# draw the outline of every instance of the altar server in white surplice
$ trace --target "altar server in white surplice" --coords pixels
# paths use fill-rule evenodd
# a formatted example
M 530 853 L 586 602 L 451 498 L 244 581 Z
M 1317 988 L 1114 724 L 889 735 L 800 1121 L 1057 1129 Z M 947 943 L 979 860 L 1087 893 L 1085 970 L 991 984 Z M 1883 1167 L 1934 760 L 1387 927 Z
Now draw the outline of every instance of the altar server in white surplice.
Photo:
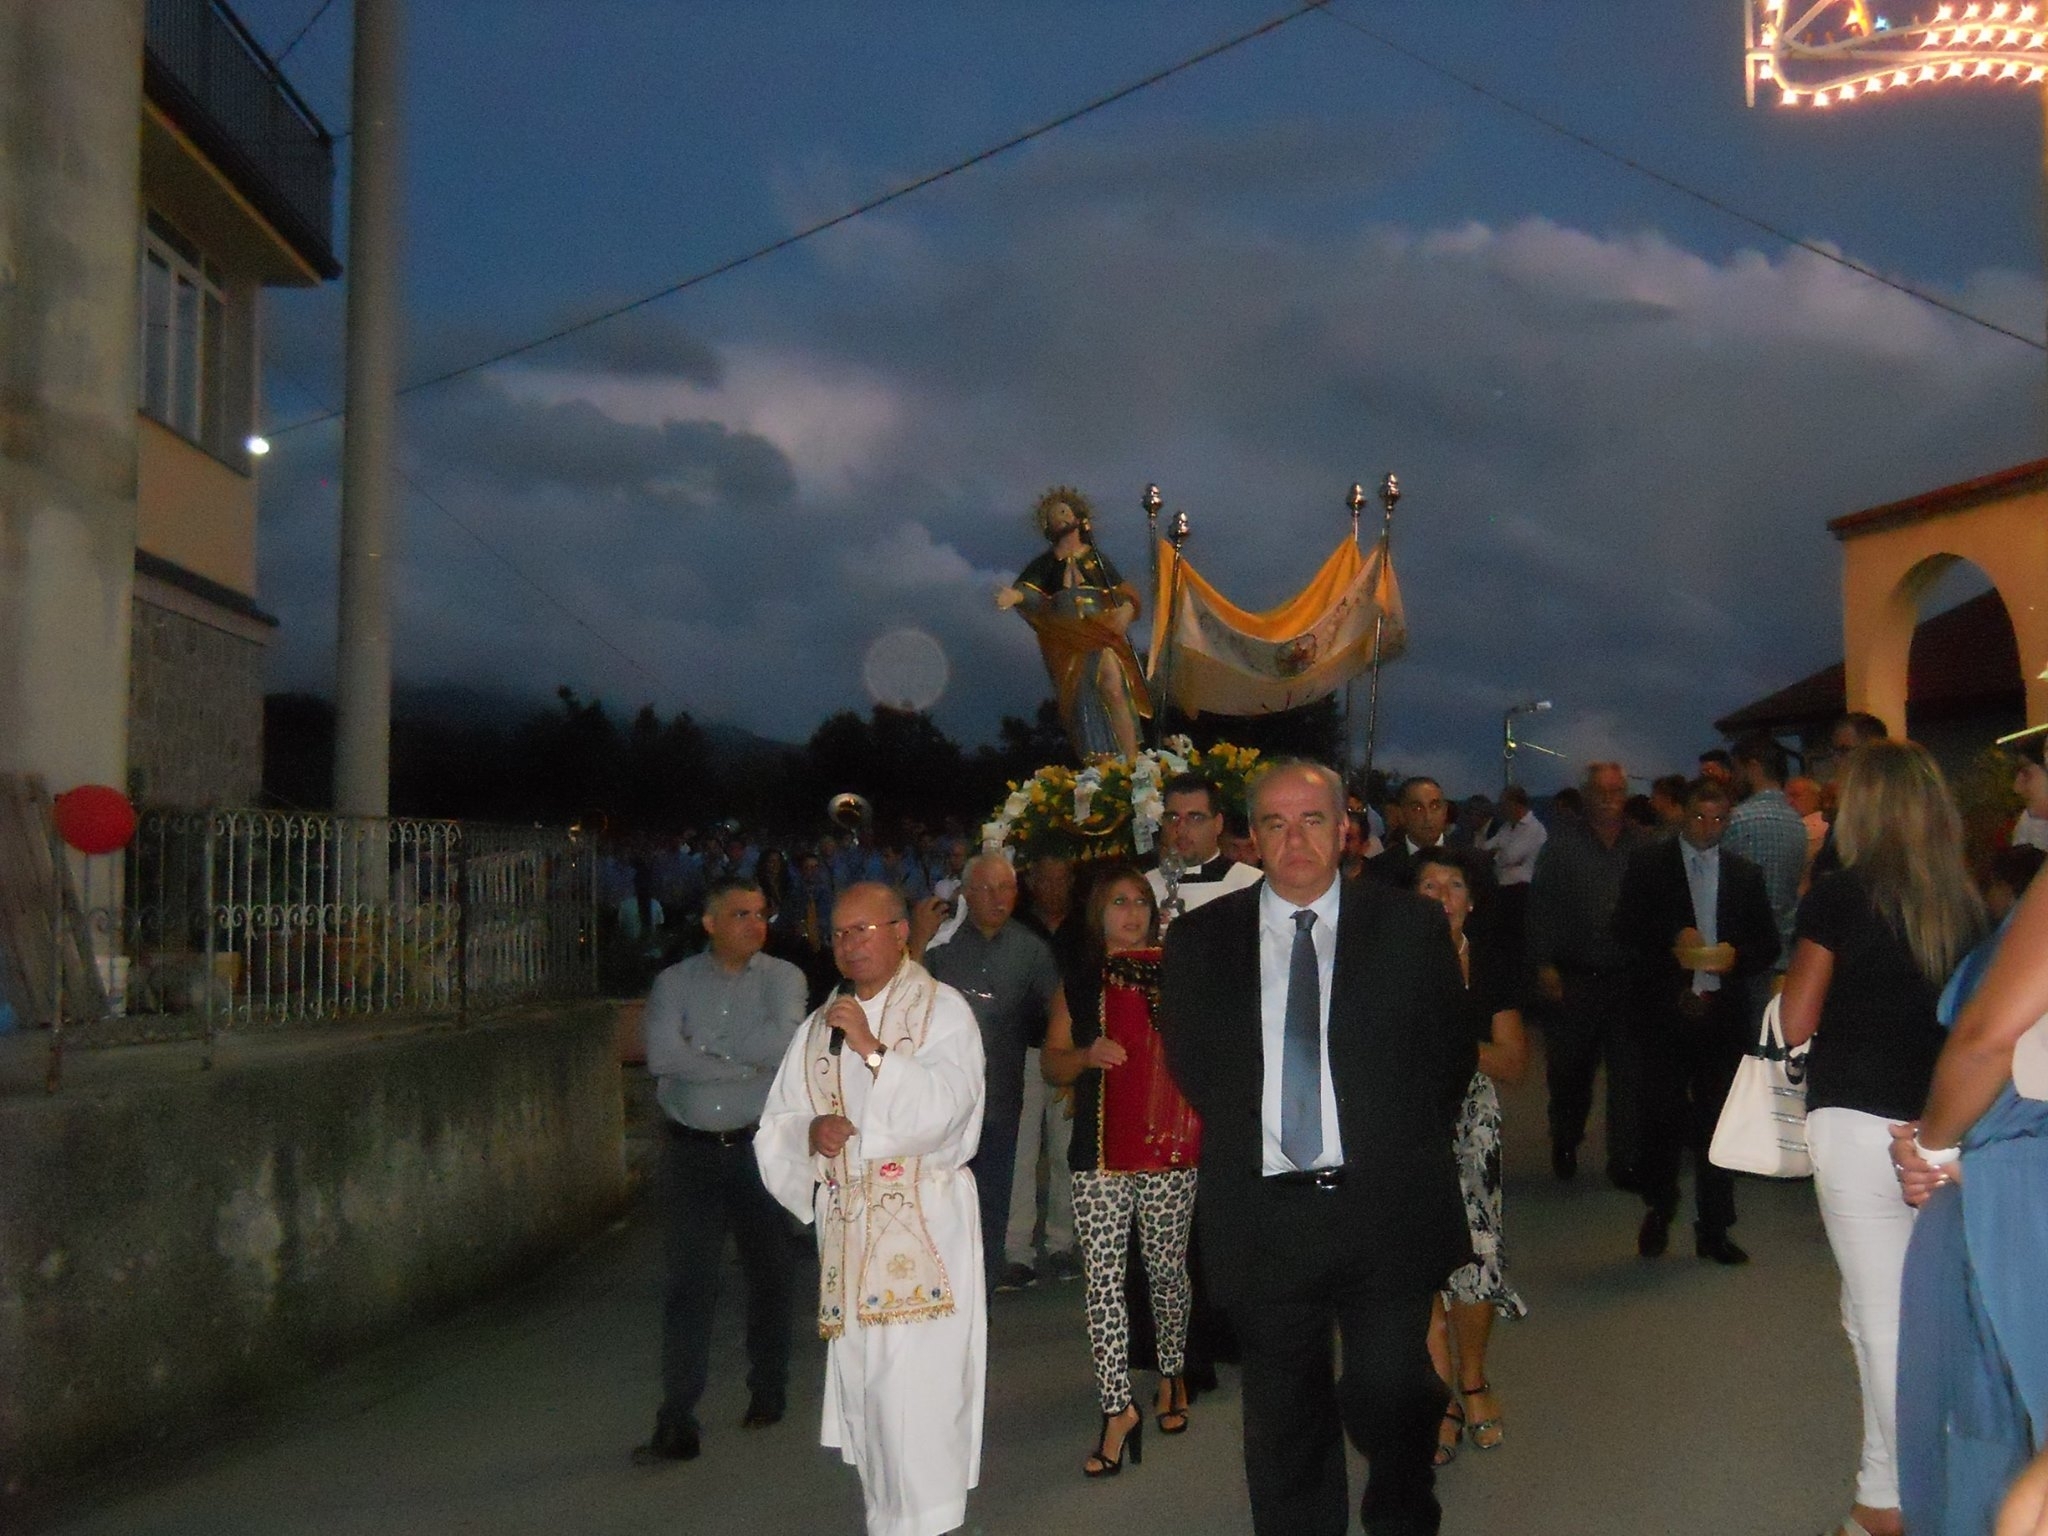
M 907 957 L 908 917 L 900 894 L 880 884 L 860 884 L 841 894 L 831 917 L 834 959 L 848 983 L 800 1028 L 771 1087 L 754 1145 L 766 1189 L 802 1221 L 816 1223 L 820 1260 L 819 1332 L 829 1342 L 821 1440 L 860 1472 L 869 1536 L 938 1536 L 965 1523 L 967 1490 L 978 1484 L 986 1372 L 986 1323 L 982 1247 L 975 1183 L 966 1165 L 977 1149 L 983 1113 L 984 1064 L 980 1033 L 965 999 Z

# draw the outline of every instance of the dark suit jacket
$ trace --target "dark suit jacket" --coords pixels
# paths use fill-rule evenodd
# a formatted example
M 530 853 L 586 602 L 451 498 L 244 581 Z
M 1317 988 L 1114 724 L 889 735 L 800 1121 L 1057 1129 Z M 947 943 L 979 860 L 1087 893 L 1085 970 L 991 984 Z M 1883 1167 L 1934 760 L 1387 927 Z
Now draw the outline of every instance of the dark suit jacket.
M 1337 1220 L 1358 1252 L 1361 1271 L 1386 1275 L 1394 1284 L 1433 1287 L 1472 1256 L 1452 1146 L 1457 1113 L 1475 1066 L 1475 1046 L 1459 1012 L 1462 984 L 1446 921 L 1437 904 L 1360 879 L 1342 884 L 1330 1013 L 1329 1052 L 1348 1178 L 1341 1191 L 1294 1195 L 1307 1218 Z M 1264 1186 L 1261 1105 L 1264 1077 L 1260 1004 L 1259 885 L 1217 899 L 1175 920 L 1166 943 L 1160 1009 L 1161 1030 L 1173 1076 L 1204 1122 L 1198 1209 L 1204 1262 L 1211 1288 L 1226 1306 L 1246 1300 Z
M 1696 925 L 1684 862 L 1685 841 L 1674 837 L 1643 847 L 1632 856 L 1625 873 L 1613 921 L 1614 937 L 1634 954 L 1633 976 L 1642 1005 L 1658 1014 L 1669 1016 L 1692 985 L 1692 972 L 1680 966 L 1671 951 L 1680 931 Z M 1755 864 L 1725 850 L 1721 850 L 1716 919 L 1717 938 L 1735 947 L 1736 967 L 1713 996 L 1721 1010 L 1741 1013 L 1745 979 L 1770 966 L 1779 956 L 1781 944 L 1761 872 Z

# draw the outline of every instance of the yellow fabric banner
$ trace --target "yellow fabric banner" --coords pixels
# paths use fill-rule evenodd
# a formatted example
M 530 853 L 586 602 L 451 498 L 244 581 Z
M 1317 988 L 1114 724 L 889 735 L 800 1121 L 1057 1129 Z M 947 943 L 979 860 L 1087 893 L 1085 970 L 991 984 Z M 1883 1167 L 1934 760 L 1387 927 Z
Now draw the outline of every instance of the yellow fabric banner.
M 1175 705 L 1186 713 L 1258 714 L 1294 708 L 1331 694 L 1371 665 L 1375 632 L 1381 618 L 1380 659 L 1391 660 L 1405 650 L 1405 620 L 1395 574 L 1381 544 L 1365 548 L 1346 537 L 1302 590 L 1275 608 L 1256 614 L 1233 605 L 1183 558 L 1175 578 L 1173 549 L 1161 540 L 1149 673 L 1156 691 L 1163 680 Z

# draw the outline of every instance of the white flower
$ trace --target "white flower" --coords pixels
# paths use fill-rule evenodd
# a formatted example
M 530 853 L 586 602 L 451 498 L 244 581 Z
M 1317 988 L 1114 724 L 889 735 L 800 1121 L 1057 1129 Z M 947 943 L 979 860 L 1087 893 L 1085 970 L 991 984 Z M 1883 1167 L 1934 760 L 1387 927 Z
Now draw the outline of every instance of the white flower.
M 1020 789 L 1010 793 L 1004 803 L 1001 814 L 1005 822 L 1014 822 L 1025 810 L 1029 803 L 1028 793 Z

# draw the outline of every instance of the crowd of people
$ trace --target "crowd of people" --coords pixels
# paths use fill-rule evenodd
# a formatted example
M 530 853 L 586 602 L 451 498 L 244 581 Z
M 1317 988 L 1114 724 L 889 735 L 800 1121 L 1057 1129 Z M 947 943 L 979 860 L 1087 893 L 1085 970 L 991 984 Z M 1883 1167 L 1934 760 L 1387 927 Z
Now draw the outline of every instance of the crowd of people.
M 1539 815 L 1524 792 L 1455 803 L 1427 776 L 1402 781 L 1383 807 L 1361 804 L 1329 768 L 1282 760 L 1255 776 L 1241 810 L 1192 774 L 1168 781 L 1154 865 L 1011 858 L 938 827 L 881 847 L 833 836 L 796 851 L 724 835 L 612 871 L 620 931 L 654 950 L 690 912 L 708 947 L 654 977 L 645 1026 L 664 1124 L 660 1188 L 667 1233 L 660 1410 L 642 1462 L 693 1459 L 725 1232 L 734 1234 L 746 1280 L 749 1429 L 784 1417 L 797 1267 L 787 1215 L 814 1229 L 827 1368 L 822 1439 L 859 1470 L 871 1533 L 939 1533 L 959 1526 L 978 1477 L 990 1298 L 1076 1277 L 1101 1415 L 1077 1467 L 1094 1479 L 1142 1462 L 1145 1432 L 1184 1433 L 1223 1363 L 1238 1367 L 1253 1525 L 1264 1536 L 1343 1532 L 1349 1519 L 1344 1437 L 1369 1458 L 1361 1518 L 1374 1536 L 1438 1530 L 1434 1477 L 1461 1452 L 1501 1446 L 1510 1418 L 1487 1361 L 1494 1324 L 1529 1312 L 1509 1265 L 1500 1088 L 1523 1077 L 1542 1038 L 1551 1174 L 1577 1179 L 1598 1079 L 1605 1074 L 1605 1175 L 1642 1199 L 1637 1254 L 1663 1259 L 1690 1163 L 1695 1251 L 1707 1264 L 1740 1266 L 1736 1179 L 1707 1155 L 1724 1099 L 1769 1007 L 1808 1062 L 1808 1142 L 1863 1400 L 1863 1452 L 1842 1536 L 1983 1536 L 2011 1487 L 2010 1519 L 2040 1518 L 2048 1467 L 2025 1471 L 2048 1424 L 2048 1316 L 2031 1294 L 2048 1252 L 2048 1086 L 2014 1082 L 2015 1045 L 2048 1008 L 2048 888 L 2026 895 L 2043 855 L 2028 818 L 2048 819 L 2040 736 L 2023 743 L 2014 787 L 2028 807 L 1996 858 L 1972 868 L 1953 797 L 1932 757 L 1864 715 L 1841 721 L 1827 781 L 1793 776 L 1779 742 L 1751 736 L 1635 796 L 1621 764 L 1595 763 Z

